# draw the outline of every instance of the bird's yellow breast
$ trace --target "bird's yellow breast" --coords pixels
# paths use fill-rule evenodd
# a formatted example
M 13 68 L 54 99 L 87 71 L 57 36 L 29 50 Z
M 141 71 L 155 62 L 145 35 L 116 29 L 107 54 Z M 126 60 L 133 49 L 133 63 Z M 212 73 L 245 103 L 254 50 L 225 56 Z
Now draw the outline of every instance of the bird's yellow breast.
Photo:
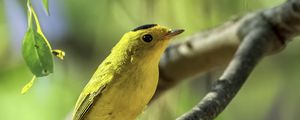
M 158 62 L 156 63 L 150 65 L 152 66 L 146 65 L 146 66 L 141 63 L 132 63 L 128 64 L 128 67 L 123 67 L 127 69 L 121 70 L 123 74 L 117 74 L 113 77 L 111 81 L 104 89 L 101 93 L 100 97 L 94 101 L 93 109 L 90 110 L 87 114 L 87 119 L 90 120 L 133 120 L 142 112 L 144 108 L 152 97 L 155 91 L 158 81 Z M 157 61 L 152 61 L 155 62 Z

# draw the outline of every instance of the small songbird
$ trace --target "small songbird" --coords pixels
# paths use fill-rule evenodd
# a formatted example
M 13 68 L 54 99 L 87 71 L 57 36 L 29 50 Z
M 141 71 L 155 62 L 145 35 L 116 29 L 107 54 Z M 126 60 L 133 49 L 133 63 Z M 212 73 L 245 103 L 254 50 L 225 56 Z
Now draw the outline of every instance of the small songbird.
M 115 46 L 105 60 L 101 64 L 81 93 L 75 107 L 75 110 L 73 116 L 73 120 L 135 120 L 137 117 L 144 109 L 152 97 L 156 89 L 159 77 L 159 71 L 158 67 L 160 58 L 164 51 L 168 45 L 171 38 L 183 32 L 185 30 L 179 29 L 171 30 L 166 27 L 155 24 L 148 24 L 136 28 L 124 34 L 120 41 Z

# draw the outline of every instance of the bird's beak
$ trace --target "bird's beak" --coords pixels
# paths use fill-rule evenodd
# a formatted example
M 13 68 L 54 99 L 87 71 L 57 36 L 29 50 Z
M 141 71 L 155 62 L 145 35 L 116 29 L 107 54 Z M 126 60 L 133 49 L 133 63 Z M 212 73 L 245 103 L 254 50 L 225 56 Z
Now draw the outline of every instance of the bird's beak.
M 184 33 L 184 29 L 173 29 L 169 30 L 165 36 L 167 38 L 171 38 L 177 35 L 182 33 L 183 31 Z

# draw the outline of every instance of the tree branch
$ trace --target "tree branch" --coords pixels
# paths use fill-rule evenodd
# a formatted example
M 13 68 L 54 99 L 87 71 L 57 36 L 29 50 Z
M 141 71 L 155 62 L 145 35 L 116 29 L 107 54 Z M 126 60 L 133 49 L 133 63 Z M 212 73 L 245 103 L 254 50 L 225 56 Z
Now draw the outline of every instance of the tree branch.
M 241 18 L 230 21 L 222 26 L 205 33 L 199 33 L 187 39 L 187 41 L 183 43 L 178 43 L 169 47 L 169 48 L 164 55 L 160 63 L 160 79 L 158 88 L 154 99 L 158 97 L 162 92 L 177 84 L 185 78 L 204 72 L 208 71 L 214 68 L 227 64 L 232 57 L 233 58 L 223 74 L 213 86 L 209 93 L 203 98 L 203 100 L 190 111 L 177 119 L 180 120 L 209 120 L 214 118 L 222 111 L 223 111 L 239 90 L 253 69 L 262 57 L 275 53 L 283 49 L 288 41 L 300 33 L 300 0 L 290 0 L 280 6 L 270 9 L 248 14 Z
M 261 38 L 262 35 L 267 35 L 269 34 L 260 33 L 263 31 L 254 31 L 251 35 L 247 36 L 240 46 L 237 52 L 227 68 L 223 74 L 220 78 L 213 86 L 209 93 L 204 97 L 202 101 L 189 112 L 177 119 L 180 120 L 200 120 L 198 119 L 210 120 L 217 116 L 228 104 L 230 102 L 241 87 L 250 73 L 257 63 L 263 56 L 268 46 L 269 39 Z

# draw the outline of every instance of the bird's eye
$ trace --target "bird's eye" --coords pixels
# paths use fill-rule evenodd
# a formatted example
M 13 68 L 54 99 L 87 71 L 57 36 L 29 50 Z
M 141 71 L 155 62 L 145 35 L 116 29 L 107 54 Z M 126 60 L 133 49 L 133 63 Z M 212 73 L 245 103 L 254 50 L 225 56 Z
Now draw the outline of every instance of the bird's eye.
M 153 38 L 150 34 L 147 34 L 142 36 L 142 40 L 149 43 L 150 42 L 154 39 Z

